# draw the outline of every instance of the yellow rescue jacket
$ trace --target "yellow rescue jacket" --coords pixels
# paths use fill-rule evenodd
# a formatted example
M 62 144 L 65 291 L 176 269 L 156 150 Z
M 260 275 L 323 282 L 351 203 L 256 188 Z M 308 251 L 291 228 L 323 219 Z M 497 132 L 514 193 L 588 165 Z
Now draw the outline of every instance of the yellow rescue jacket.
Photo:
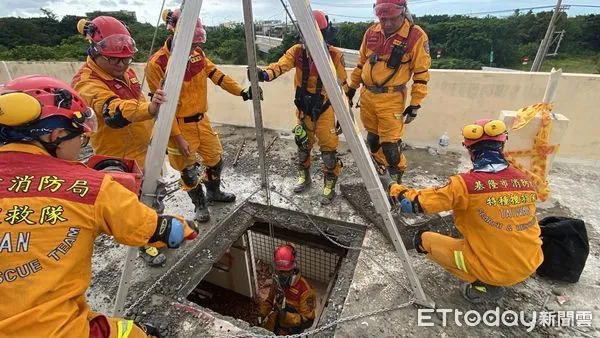
M 461 255 L 455 257 L 457 266 L 466 272 L 475 276 L 484 283 L 500 286 L 510 286 L 527 279 L 543 261 L 540 236 L 540 228 L 535 214 L 536 208 L 537 194 L 532 184 L 522 172 L 512 167 L 508 168 L 497 173 L 470 172 L 451 177 L 446 186 L 419 190 L 411 189 L 407 190 L 404 196 L 413 201 L 417 200 L 425 213 L 436 213 L 453 209 L 456 227 L 464 237 L 464 244 Z M 396 195 L 406 188 L 396 184 L 390 193 Z
M 240 96 L 243 89 L 239 83 L 229 76 L 225 74 L 214 65 L 200 48 L 195 48 L 190 54 L 184 77 L 184 81 L 181 90 L 176 115 L 177 119 L 181 119 L 201 113 L 206 113 L 208 109 L 207 92 L 207 79 L 210 78 L 213 83 L 235 96 Z M 169 38 L 162 47 L 149 60 L 146 67 L 146 76 L 151 93 L 162 87 L 161 83 L 164 78 L 170 54 L 171 38 Z M 176 119 L 172 128 L 171 137 L 182 134 L 177 124 L 179 123 Z
M 268 316 L 265 326 L 266 329 L 273 331 L 276 326 L 280 328 L 279 332 L 273 332 L 276 334 L 291 334 L 300 333 L 312 325 L 315 318 L 316 296 L 311 286 L 302 276 L 298 276 L 297 282 L 290 286 L 284 289 L 284 304 L 274 304 L 278 292 L 275 284 L 270 288 L 268 296 L 260 306 L 260 312 L 263 317 Z M 276 307 L 283 307 L 283 309 L 280 313 L 279 320 L 279 325 L 276 325 L 277 312 L 270 312 Z
M 269 77 L 268 81 L 272 81 L 291 69 L 295 68 L 294 86 L 299 88 L 302 84 L 302 80 L 303 72 L 302 67 L 304 51 L 304 47 L 300 44 L 296 44 L 286 51 L 284 55 L 276 62 L 269 65 L 265 70 Z M 344 55 L 339 49 L 329 44 L 328 48 L 330 55 L 335 66 L 338 83 L 343 87 L 343 91 L 346 93 L 348 89 L 347 78 L 345 67 Z M 310 61 L 309 64 L 310 74 L 308 78 L 307 86 L 306 90 L 312 94 L 316 93 L 318 74 L 315 64 L 309 56 Z M 325 102 L 327 99 L 326 88 L 322 88 L 322 93 L 325 97 Z
M 152 131 L 153 121 L 148 109 L 150 104 L 143 95 L 141 85 L 137 78 L 135 71 L 131 67 L 125 72 L 123 80 L 112 77 L 101 69 L 89 56 L 86 62 L 79 70 L 72 80 L 72 86 L 84 99 L 88 105 L 94 109 L 98 116 L 98 131 L 91 135 L 91 143 L 96 154 L 129 158 L 135 159 L 140 167 L 143 168 L 146 155 Z
M 357 66 L 353 71 L 351 77 L 350 87 L 357 89 L 361 83 L 365 86 L 376 86 L 395 87 L 407 84 L 412 76 L 411 100 L 410 105 L 416 106 L 420 104 L 428 92 L 427 85 L 430 78 L 429 71 L 431 60 L 429 53 L 429 44 L 427 35 L 418 25 L 414 25 L 406 18 L 403 25 L 395 34 L 386 38 L 380 23 L 375 24 L 366 31 L 360 48 Z M 406 43 L 406 49 L 401 61 L 400 68 L 394 73 L 393 69 L 386 67 L 394 46 Z M 375 63 L 371 64 L 372 59 Z
M 119 242 L 127 245 L 138 246 L 146 244 L 156 229 L 158 214 L 138 201 L 138 197 L 104 173 L 93 170 L 77 162 L 68 162 L 49 156 L 46 151 L 33 145 L 15 143 L 0 147 L 0 260 L 0 337 L 88 337 L 90 309 L 86 302 L 85 293 L 89 286 L 91 278 L 91 261 L 95 237 L 102 233 L 112 236 Z

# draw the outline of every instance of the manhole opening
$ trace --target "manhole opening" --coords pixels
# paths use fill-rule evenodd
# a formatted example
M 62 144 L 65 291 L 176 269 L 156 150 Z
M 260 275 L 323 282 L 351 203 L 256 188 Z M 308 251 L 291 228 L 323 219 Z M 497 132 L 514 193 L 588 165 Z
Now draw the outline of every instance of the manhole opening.
M 319 321 L 322 312 L 327 305 L 327 301 L 336 282 L 342 261 L 347 256 L 347 250 L 336 246 L 321 236 L 299 232 L 278 227 L 274 231 L 274 241 L 269 234 L 269 224 L 262 222 L 256 222 L 251 226 L 225 252 L 217 262 L 213 264 L 211 270 L 186 298 L 190 301 L 223 315 L 243 320 L 254 326 L 259 326 L 259 305 L 267 296 L 272 283 L 272 268 L 271 263 L 273 251 L 273 241 L 275 246 L 286 243 L 292 243 L 296 246 L 297 258 L 297 263 L 302 275 L 312 286 L 317 296 L 315 324 Z

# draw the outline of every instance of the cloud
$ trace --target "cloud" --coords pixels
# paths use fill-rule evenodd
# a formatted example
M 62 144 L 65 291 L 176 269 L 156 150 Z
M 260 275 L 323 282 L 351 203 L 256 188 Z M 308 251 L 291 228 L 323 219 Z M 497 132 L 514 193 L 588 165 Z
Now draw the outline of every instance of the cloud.
M 115 1 L 107 0 L 102 0 L 98 3 L 102 6 L 109 7 L 118 7 L 117 3 Z
M 108 11 L 123 10 L 135 11 L 139 21 L 155 23 L 163 0 L 0 0 L 0 16 L 20 16 L 24 17 L 41 16 L 40 7 L 50 9 L 60 17 L 64 15 L 84 15 L 84 13 L 96 10 L 104 10 Z M 524 0 L 506 1 L 484 0 L 428 0 L 418 1 L 409 0 L 408 4 L 414 14 L 418 15 L 439 14 L 458 14 L 471 13 L 548 5 L 548 0 Z M 371 5 L 376 0 L 311 0 L 313 8 L 326 11 L 334 21 L 361 21 L 374 18 Z M 204 0 L 201 16 L 206 24 L 211 25 L 217 24 L 227 21 L 237 21 L 243 21 L 242 0 Z M 252 0 L 253 12 L 256 20 L 271 19 L 285 20 L 285 12 L 279 0 Z M 600 8 L 592 9 L 573 8 L 569 11 L 569 15 L 585 13 L 600 13 Z M 182 0 L 167 0 L 165 7 L 173 9 L 180 6 Z M 597 5 L 598 0 L 577 0 L 578 4 Z M 287 2 L 301 0 L 287 0 Z

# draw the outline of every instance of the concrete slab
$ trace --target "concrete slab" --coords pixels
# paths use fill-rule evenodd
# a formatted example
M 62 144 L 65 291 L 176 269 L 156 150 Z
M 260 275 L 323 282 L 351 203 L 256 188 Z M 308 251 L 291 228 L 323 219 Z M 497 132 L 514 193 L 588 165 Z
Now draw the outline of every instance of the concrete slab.
M 500 303 L 475 307 L 463 301 L 457 290 L 459 282 L 426 258 L 410 251 L 414 266 L 426 292 L 442 308 L 454 308 L 463 311 L 474 309 L 482 312 L 489 308 L 496 308 L 529 311 L 545 309 L 560 310 L 572 309 L 593 311 L 594 319 L 592 327 L 550 329 L 538 328 L 528 334 L 525 327 L 506 327 L 494 328 L 458 326 L 452 323 L 445 327 L 438 323 L 433 327 L 417 327 L 417 310 L 412 306 L 374 316 L 352 320 L 320 333 L 316 336 L 359 337 L 421 336 L 511 336 L 529 334 L 534 335 L 597 336 L 600 322 L 600 293 L 595 291 L 600 289 L 600 258 L 598 229 L 600 225 L 600 211 L 596 203 L 600 198 L 600 171 L 596 168 L 559 163 L 550 172 L 552 195 L 549 201 L 539 207 L 539 215 L 564 215 L 583 218 L 587 222 L 592 251 L 580 282 L 574 285 L 563 285 L 535 277 L 513 288 Z M 215 247 L 226 247 L 227 239 L 236 240 L 236 228 L 221 229 L 217 225 L 244 202 L 255 203 L 257 210 L 277 220 L 279 209 L 272 209 L 271 214 L 258 205 L 267 199 L 259 190 L 258 159 L 251 129 L 220 126 L 218 130 L 224 147 L 226 166 L 224 177 L 225 189 L 237 193 L 238 199 L 234 205 L 211 206 L 212 220 L 204 226 L 198 240 L 185 244 L 182 249 L 167 251 L 168 261 L 163 268 L 147 268 L 140 259 L 136 265 L 133 283 L 127 302 L 128 307 L 136 302 L 142 306 L 135 306 L 133 317 L 139 320 L 157 322 L 165 336 L 201 336 L 230 337 L 238 330 L 251 330 L 256 334 L 267 333 L 258 328 L 250 329 L 246 323 L 222 316 L 211 311 L 190 306 L 176 291 L 190 287 L 190 275 L 203 273 L 197 270 L 201 263 L 217 260 Z M 398 257 L 389 242 L 377 227 L 370 227 L 362 241 L 363 251 L 350 250 L 348 257 L 357 259 L 356 267 L 346 266 L 347 274 L 337 277 L 342 286 L 334 288 L 334 295 L 328 302 L 325 316 L 321 320 L 321 324 L 346 317 L 399 305 L 409 300 L 409 294 L 402 285 L 408 286 Z M 353 223 L 364 226 L 372 224 L 340 196 L 329 207 L 321 207 L 316 198 L 320 193 L 322 175 L 318 169 L 313 171 L 314 185 L 306 194 L 296 195 L 292 193 L 295 171 L 293 161 L 295 145 L 290 135 L 281 134 L 268 153 L 272 205 L 281 208 L 298 210 L 315 216 L 316 221 L 340 225 Z M 126 249 L 104 235 L 96 241 L 93 265 L 93 280 L 88 293 L 88 299 L 95 311 L 110 312 L 112 301 L 116 293 L 119 275 Z M 442 184 L 448 176 L 468 168 L 469 160 L 462 155 L 450 153 L 443 158 L 419 149 L 407 149 L 409 169 L 405 177 L 405 183 L 419 187 Z M 177 191 L 167 203 L 167 212 L 193 217 L 192 203 L 184 192 Z M 343 144 L 339 150 L 345 165 L 339 184 L 356 184 L 359 180 L 351 155 Z M 244 137 L 247 143 L 236 168 L 230 165 Z M 560 287 L 569 300 L 561 306 L 551 292 Z M 295 225 L 317 233 L 308 220 Z M 179 261 L 186 267 L 182 271 L 170 269 Z M 264 138 L 269 141 L 276 133 L 269 130 Z M 177 173 L 170 171 L 169 180 L 178 180 Z

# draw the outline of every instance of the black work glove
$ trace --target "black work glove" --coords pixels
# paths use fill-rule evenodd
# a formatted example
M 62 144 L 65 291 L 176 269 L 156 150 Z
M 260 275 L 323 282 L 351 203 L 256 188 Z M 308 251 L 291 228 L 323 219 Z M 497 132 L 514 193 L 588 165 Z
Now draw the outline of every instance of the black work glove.
M 420 105 L 415 106 L 409 105 L 405 110 L 403 114 L 404 118 L 404 124 L 408 124 L 412 122 L 417 116 L 418 109 L 420 109 Z
M 251 86 L 243 90 L 242 91 L 240 95 L 244 101 L 250 100 L 253 99 Z M 263 100 L 263 92 L 262 88 L 259 87 L 260 91 L 260 100 Z
M 350 107 L 353 107 L 353 99 L 356 93 L 356 89 L 349 87 L 347 92 L 346 93 L 347 98 L 348 96 Z

